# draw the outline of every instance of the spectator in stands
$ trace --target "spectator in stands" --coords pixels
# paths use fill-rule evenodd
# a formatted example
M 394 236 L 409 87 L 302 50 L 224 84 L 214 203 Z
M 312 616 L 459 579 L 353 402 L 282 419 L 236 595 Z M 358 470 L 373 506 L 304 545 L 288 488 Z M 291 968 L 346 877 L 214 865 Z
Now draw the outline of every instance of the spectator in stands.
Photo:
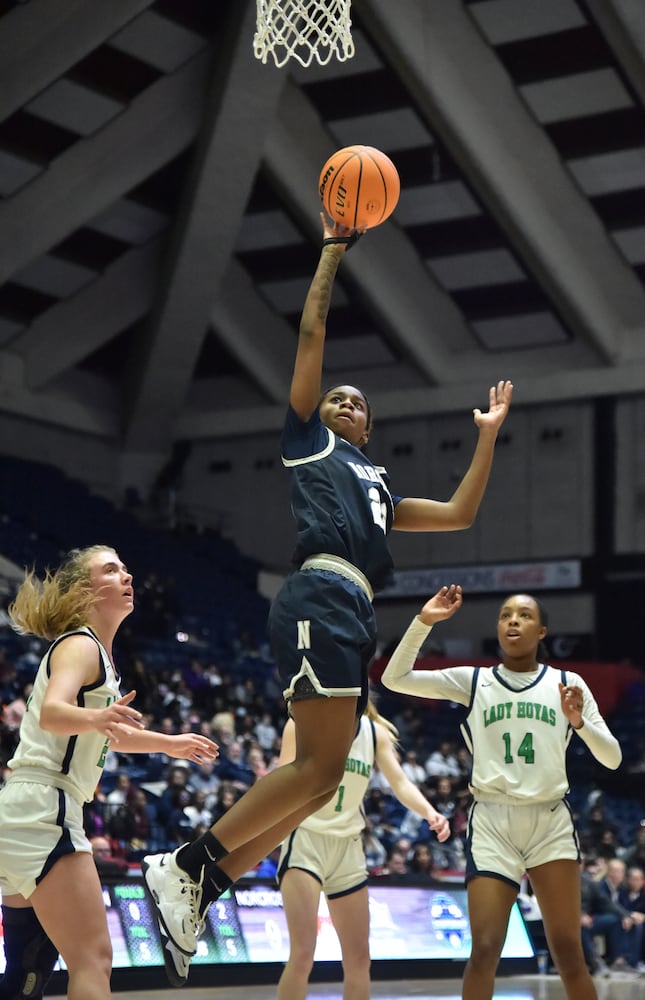
M 163 826 L 167 827 L 171 816 L 179 808 L 183 808 L 180 804 L 180 793 L 186 790 L 189 782 L 190 772 L 187 765 L 183 764 L 171 763 L 167 772 L 167 785 L 161 792 L 157 801 L 157 813 L 159 821 Z
M 204 761 L 192 768 L 189 779 L 190 786 L 197 792 L 203 792 L 205 796 L 204 804 L 207 809 L 212 810 L 221 781 L 216 769 L 215 761 Z
M 599 847 L 603 840 L 603 836 L 607 830 L 617 831 L 616 824 L 607 816 L 605 808 L 601 801 L 597 801 L 590 808 L 586 818 L 580 823 L 580 834 L 584 847 L 587 852 L 597 853 Z
M 462 745 L 456 750 L 456 758 L 459 772 L 460 788 L 469 783 L 472 770 L 472 755 L 466 746 Z
M 623 855 L 623 859 L 627 866 L 637 866 L 645 870 L 645 819 L 643 819 L 637 828 L 632 842 L 628 844 Z
M 635 969 L 638 965 L 640 958 L 642 935 L 642 928 L 640 922 L 635 920 L 630 910 L 621 904 L 621 893 L 626 887 L 625 879 L 626 873 L 626 866 L 624 861 L 615 857 L 608 861 L 606 876 L 598 882 L 599 887 L 611 900 L 615 907 L 620 911 L 619 922 L 611 937 L 610 947 L 611 969 L 616 970 Z
M 454 750 L 452 741 L 445 739 L 440 742 L 438 748 L 430 754 L 426 761 L 425 765 L 426 775 L 431 778 L 443 776 L 451 778 L 455 778 L 460 776 L 460 768 Z
M 125 806 L 129 820 L 129 832 L 127 838 L 128 856 L 132 859 L 138 859 L 142 851 L 158 848 L 161 834 L 156 807 L 154 799 L 150 799 L 144 789 L 135 786 L 128 793 Z
M 113 852 L 113 846 L 109 838 L 104 836 L 97 835 L 90 838 L 93 858 L 100 878 L 128 875 L 128 862 L 121 856 Z
M 429 844 L 425 842 L 420 842 L 413 845 L 411 856 L 408 863 L 410 873 L 415 876 L 415 881 L 426 882 L 434 879 L 434 875 L 433 854 Z
M 267 753 L 271 752 L 274 750 L 278 736 L 278 731 L 272 720 L 271 714 L 268 711 L 263 713 L 261 719 L 255 724 L 254 731 L 256 737 L 262 749 Z
M 390 807 L 392 796 L 384 794 L 380 788 L 369 788 L 364 801 L 364 811 L 371 821 L 373 833 L 385 847 L 386 851 L 390 849 L 396 839 L 400 834 L 400 826 L 392 821 Z
M 250 746 L 246 755 L 248 764 L 254 775 L 254 782 L 268 773 L 268 768 L 264 754 L 260 746 L 256 744 Z
M 101 789 L 100 785 L 98 785 L 91 800 L 83 804 L 83 827 L 88 838 L 103 835 L 105 831 L 105 797 Z
M 121 771 L 116 776 L 115 785 L 113 789 L 106 795 L 105 800 L 108 813 L 115 812 L 117 807 L 126 803 L 127 797 L 133 785 L 130 775 L 127 771 Z
M 233 739 L 221 755 L 218 767 L 218 775 L 221 781 L 227 781 L 231 783 L 241 792 L 248 790 L 255 783 L 255 774 L 244 758 L 243 745 L 239 739 Z
M 618 900 L 619 890 L 624 883 L 626 867 L 624 862 L 617 858 L 613 858 L 607 861 L 607 867 L 605 875 L 599 880 L 599 884 L 604 892 L 611 898 L 615 904 Z
M 408 750 L 405 754 L 402 764 L 403 771 L 409 779 L 418 787 L 424 784 L 426 777 L 426 773 L 424 768 L 418 761 L 418 756 L 416 750 Z
M 399 851 L 403 854 L 407 861 L 409 861 L 412 853 L 413 842 L 411 838 L 404 834 L 400 833 L 397 837 L 392 845 L 391 850 L 395 850 Z
M 164 827 L 166 844 L 172 849 L 182 843 L 194 840 L 194 825 L 186 811 L 189 806 L 193 804 L 194 798 L 192 790 L 187 787 L 176 788 L 173 794 L 172 805 Z
M 583 951 L 587 965 L 592 974 L 610 975 L 607 963 L 596 947 L 596 939 L 602 937 L 605 941 L 605 952 L 609 957 L 612 953 L 614 942 L 619 931 L 623 912 L 611 899 L 596 880 L 583 868 L 581 875 L 581 935 Z
M 374 830 L 372 822 L 369 816 L 365 816 L 365 825 L 362 834 L 362 841 L 368 873 L 373 874 L 381 874 L 387 857 L 387 852 L 381 840 Z
M 645 873 L 640 866 L 632 866 L 627 868 L 625 880 L 619 891 L 618 901 L 631 916 L 636 927 L 640 928 L 640 949 L 632 954 L 630 964 L 641 973 L 645 972 Z
M 211 719 L 211 725 L 213 736 L 220 748 L 220 753 L 223 754 L 228 746 L 235 738 L 236 728 L 235 714 L 228 708 L 220 707 L 215 713 Z M 222 704 L 221 699 L 216 699 Z
M 184 808 L 184 812 L 190 821 L 193 831 L 200 823 L 205 829 L 209 828 L 213 821 L 213 813 L 207 804 L 207 793 L 203 790 L 195 790 L 192 795 L 191 801 Z
M 235 803 L 240 798 L 240 793 L 233 783 L 228 781 L 222 781 L 218 790 L 215 804 L 213 810 L 213 822 L 215 822 L 229 811 Z
M 435 845 L 435 867 L 451 870 L 464 870 L 465 862 L 461 849 L 461 842 L 455 838 L 452 826 L 457 808 L 457 798 L 454 792 L 453 779 L 447 776 L 437 778 L 436 788 L 430 792 L 429 798 L 432 804 L 438 812 L 446 817 L 451 826 L 451 836 L 443 843 Z
M 392 847 L 388 853 L 384 867 L 381 874 L 388 877 L 390 881 L 403 882 L 410 882 L 410 870 L 407 858 L 404 852 L 398 848 Z

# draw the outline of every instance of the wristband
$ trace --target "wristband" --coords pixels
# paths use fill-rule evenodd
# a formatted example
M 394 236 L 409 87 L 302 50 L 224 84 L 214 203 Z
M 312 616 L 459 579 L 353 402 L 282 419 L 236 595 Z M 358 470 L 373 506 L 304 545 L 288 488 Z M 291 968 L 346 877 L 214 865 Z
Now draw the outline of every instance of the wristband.
M 346 244 L 346 253 L 353 246 L 363 234 L 360 232 L 356 231 L 350 236 L 340 236 L 330 237 L 323 240 L 322 245 L 323 247 L 328 245 L 339 244 Z

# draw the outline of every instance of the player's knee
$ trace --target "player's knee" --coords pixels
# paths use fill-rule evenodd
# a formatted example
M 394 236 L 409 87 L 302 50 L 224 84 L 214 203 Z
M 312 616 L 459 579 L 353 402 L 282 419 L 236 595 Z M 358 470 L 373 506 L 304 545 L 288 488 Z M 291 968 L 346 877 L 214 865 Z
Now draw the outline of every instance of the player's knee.
M 308 979 L 314 964 L 314 956 L 312 950 L 308 948 L 292 950 L 289 960 L 289 961 L 295 973 L 301 978 Z
M 565 930 L 559 934 L 551 934 L 551 942 L 550 947 L 554 961 L 561 976 L 565 978 L 578 973 L 585 964 L 585 960 L 581 940 L 577 934 L 572 934 Z
M 70 976 L 82 975 L 93 981 L 109 983 L 112 971 L 112 960 L 113 956 L 111 943 L 109 939 L 95 942 L 87 948 L 71 954 L 63 954 L 65 962 L 69 970 Z
M 470 965 L 487 969 L 491 966 L 496 966 L 499 960 L 504 941 L 494 934 L 482 934 L 477 937 L 477 940 L 473 939 L 470 960 Z
M 345 984 L 354 980 L 361 982 L 369 976 L 371 961 L 368 947 L 363 948 L 357 948 L 352 951 L 351 955 L 343 958 L 343 967 Z

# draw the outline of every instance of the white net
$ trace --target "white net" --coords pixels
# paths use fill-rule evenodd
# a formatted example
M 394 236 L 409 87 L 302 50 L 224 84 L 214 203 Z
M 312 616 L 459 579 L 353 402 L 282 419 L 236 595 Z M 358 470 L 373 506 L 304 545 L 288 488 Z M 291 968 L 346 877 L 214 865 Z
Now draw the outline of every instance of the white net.
M 351 0 L 257 0 L 257 23 L 253 46 L 255 57 L 266 64 L 269 55 L 273 56 L 276 66 L 281 67 L 290 59 L 295 59 L 305 67 L 309 66 L 314 59 L 321 65 L 327 64 L 334 55 L 342 62 L 354 55 L 350 15 Z

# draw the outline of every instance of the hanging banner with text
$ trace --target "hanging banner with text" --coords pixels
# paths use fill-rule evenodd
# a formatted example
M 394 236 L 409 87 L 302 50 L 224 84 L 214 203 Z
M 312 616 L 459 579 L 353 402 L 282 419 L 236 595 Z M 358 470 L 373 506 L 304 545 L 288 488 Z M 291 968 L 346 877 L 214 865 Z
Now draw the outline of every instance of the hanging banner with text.
M 581 587 L 581 560 L 571 560 L 465 566 L 396 571 L 393 585 L 379 592 L 377 598 L 429 597 L 442 586 L 454 583 L 461 585 L 465 593 L 547 590 L 556 589 L 572 589 Z

